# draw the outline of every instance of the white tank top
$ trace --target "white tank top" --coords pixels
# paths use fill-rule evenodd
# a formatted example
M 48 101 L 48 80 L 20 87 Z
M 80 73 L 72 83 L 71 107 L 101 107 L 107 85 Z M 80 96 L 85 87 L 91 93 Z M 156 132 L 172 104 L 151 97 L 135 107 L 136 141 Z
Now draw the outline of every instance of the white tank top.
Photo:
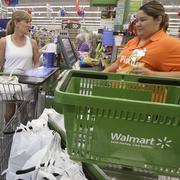
M 7 35 L 9 36 L 6 36 L 6 43 L 5 58 L 4 67 L 3 65 L 4 72 L 8 72 L 9 73 L 14 70 L 17 69 L 21 69 L 25 70 L 32 69 L 33 67 L 32 59 L 33 55 L 33 51 L 31 41 L 29 37 L 27 35 L 26 37 L 26 41 L 25 45 L 20 47 L 14 44 L 11 39 L 11 35 Z

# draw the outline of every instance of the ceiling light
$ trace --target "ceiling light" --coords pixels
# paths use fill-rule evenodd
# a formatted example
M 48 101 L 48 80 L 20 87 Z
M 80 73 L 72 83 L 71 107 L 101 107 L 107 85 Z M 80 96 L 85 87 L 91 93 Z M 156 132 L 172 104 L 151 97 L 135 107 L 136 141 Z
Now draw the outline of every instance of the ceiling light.
M 47 6 L 45 5 L 43 6 L 19 6 L 7 7 L 7 9 L 12 9 L 16 8 L 17 9 L 32 8 L 32 9 L 35 8 L 47 8 Z M 51 8 L 62 8 L 63 7 L 68 8 L 72 8 L 75 7 L 73 8 L 77 7 L 74 5 L 67 5 L 61 6 L 55 5 L 51 5 Z M 91 6 L 89 5 L 80 5 L 80 7 L 88 8 Z
M 174 24 L 172 25 L 176 25 L 176 24 L 180 26 L 180 23 L 172 22 L 168 23 L 171 25 Z
M 85 11 L 85 14 L 101 14 L 101 11 Z M 47 11 L 33 11 L 33 13 L 41 13 L 44 14 L 42 13 L 47 14 Z M 77 12 L 75 11 L 66 11 L 67 14 L 72 14 L 76 13 L 77 15 Z M 58 11 L 54 11 L 50 13 L 54 14 L 56 13 L 57 14 L 60 12 Z M 12 12 L 8 12 L 8 14 L 12 14 Z
M 177 15 L 179 13 L 177 12 L 166 12 L 166 14 L 173 15 Z
M 174 18 L 171 18 L 168 20 L 173 21 L 180 21 L 180 19 L 176 18 L 178 19 Z
M 175 25 L 171 26 L 173 25 L 169 26 L 169 28 L 179 28 L 179 26 L 173 26 Z
M 164 5 L 164 8 L 169 9 L 179 9 L 180 7 L 180 6 L 176 5 Z

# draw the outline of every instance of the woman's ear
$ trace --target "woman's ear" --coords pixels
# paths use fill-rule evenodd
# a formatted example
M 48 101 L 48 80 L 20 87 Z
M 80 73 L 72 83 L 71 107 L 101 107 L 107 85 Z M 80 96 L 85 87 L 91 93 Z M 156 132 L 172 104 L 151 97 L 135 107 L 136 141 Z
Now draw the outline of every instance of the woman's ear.
M 162 16 L 158 16 L 156 20 L 157 20 L 157 24 L 159 24 L 159 26 L 162 22 Z
M 15 20 L 14 23 L 15 27 L 17 25 L 18 21 Z

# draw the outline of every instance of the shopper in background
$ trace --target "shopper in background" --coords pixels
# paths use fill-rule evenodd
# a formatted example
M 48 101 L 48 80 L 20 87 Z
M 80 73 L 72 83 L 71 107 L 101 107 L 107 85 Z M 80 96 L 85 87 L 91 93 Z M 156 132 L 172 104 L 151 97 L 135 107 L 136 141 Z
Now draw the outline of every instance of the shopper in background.
M 90 32 L 87 38 L 87 42 L 89 47 L 89 55 L 91 58 L 95 58 L 96 56 L 97 41 L 97 35 L 92 32 Z
M 76 40 L 75 42 L 77 49 L 77 50 L 79 53 L 77 54 L 82 55 L 84 52 L 87 56 L 88 53 L 89 57 L 94 58 L 95 58 L 96 54 L 97 41 L 96 40 L 96 35 L 91 32 L 84 32 L 82 33 L 81 33 L 76 36 Z
M 104 70 L 104 72 L 129 72 L 134 73 L 154 76 L 173 77 L 180 77 L 180 42 L 179 40 L 168 35 L 166 31 L 168 27 L 168 23 L 169 19 L 167 14 L 165 14 L 165 10 L 162 4 L 157 1 L 153 0 L 141 6 L 136 16 L 136 22 L 135 26 L 136 28 L 137 36 L 131 40 L 125 45 L 124 49 L 117 58 L 116 62 Z
M 12 17 L 7 26 L 7 36 L 1 39 L 0 40 L 0 66 L 4 73 L 5 72 L 10 73 L 15 69 L 21 69 L 26 70 L 39 66 L 39 56 L 40 56 L 38 48 L 35 40 L 30 39 L 28 36 L 30 30 L 31 24 L 31 15 L 29 14 L 25 11 L 17 11 L 12 14 Z M 5 120 L 8 122 L 13 115 L 15 110 L 15 105 L 10 103 L 9 102 L 6 106 Z
M 84 50 L 84 49 L 82 45 L 85 41 L 85 34 L 83 33 L 81 33 L 77 35 L 75 39 L 75 44 L 77 51 L 81 51 L 79 50 L 82 49 Z M 88 48 L 88 44 L 86 49 L 86 47 L 85 46 L 85 50 Z M 82 46 L 82 47 L 81 48 L 81 46 Z
M 77 51 L 85 52 L 89 52 L 89 47 L 87 41 L 86 43 L 86 39 L 87 33 L 81 33 L 77 35 L 76 38 L 75 45 L 76 43 Z

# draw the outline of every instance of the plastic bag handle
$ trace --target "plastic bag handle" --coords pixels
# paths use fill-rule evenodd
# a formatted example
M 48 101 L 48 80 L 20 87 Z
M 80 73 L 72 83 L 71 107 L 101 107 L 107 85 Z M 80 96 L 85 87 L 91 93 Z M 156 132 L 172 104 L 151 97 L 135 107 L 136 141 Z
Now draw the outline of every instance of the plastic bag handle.
M 3 131 L 3 134 L 6 135 L 10 135 L 15 133 L 19 133 L 23 131 L 24 129 L 26 131 L 33 130 L 33 127 L 31 126 L 27 127 L 29 128 L 25 127 L 17 130 L 7 131 Z
M 15 71 L 15 70 L 19 70 L 23 72 L 26 70 L 19 68 L 14 68 L 11 72 L 9 76 L 9 80 L 11 80 Z
M 16 171 L 16 173 L 17 175 L 24 174 L 34 171 L 35 171 L 36 167 L 34 166 L 27 169 L 21 170 Z

